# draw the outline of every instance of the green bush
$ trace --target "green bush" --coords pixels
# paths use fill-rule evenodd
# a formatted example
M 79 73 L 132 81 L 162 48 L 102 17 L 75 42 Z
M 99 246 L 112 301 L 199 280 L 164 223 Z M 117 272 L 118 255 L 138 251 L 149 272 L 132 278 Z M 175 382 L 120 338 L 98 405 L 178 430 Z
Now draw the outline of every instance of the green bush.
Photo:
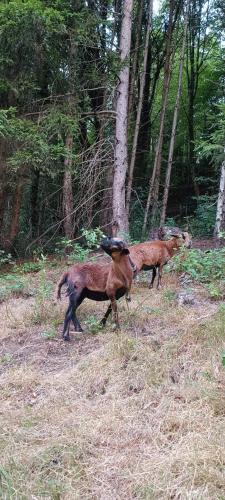
M 104 235 L 100 228 L 95 228 L 97 229 L 82 229 L 81 233 L 84 238 L 85 238 L 86 242 L 88 248 L 93 249 L 97 248 L 99 246 L 100 242 L 104 236 Z
M 69 263 L 83 262 L 87 257 L 89 253 L 89 249 L 86 249 L 83 247 L 78 243 L 74 243 L 74 241 L 63 238 L 56 244 L 56 248 L 55 251 L 59 256 L 61 258 L 65 258 L 66 255 L 68 258 Z
M 194 216 L 188 217 L 189 230 L 192 235 L 200 237 L 212 236 L 215 224 L 216 216 L 216 196 L 201 195 L 198 200 L 198 205 L 196 210 Z
M 0 281 L 0 303 L 13 296 L 18 297 L 22 296 L 24 297 L 28 297 L 34 294 L 34 292 L 30 287 L 26 279 L 20 276 L 12 274 L 7 274 L 9 275 L 5 275 L 1 276 Z
M 6 264 L 13 264 L 12 257 L 10 253 L 6 253 L 5 251 L 0 249 L 0 267 Z
M 223 298 L 225 295 L 225 248 L 220 249 L 210 250 L 206 252 L 196 249 L 188 250 L 190 251 L 184 250 L 172 259 L 169 264 L 169 268 L 181 273 L 185 272 L 193 279 L 201 283 L 205 284 L 210 296 L 213 298 Z

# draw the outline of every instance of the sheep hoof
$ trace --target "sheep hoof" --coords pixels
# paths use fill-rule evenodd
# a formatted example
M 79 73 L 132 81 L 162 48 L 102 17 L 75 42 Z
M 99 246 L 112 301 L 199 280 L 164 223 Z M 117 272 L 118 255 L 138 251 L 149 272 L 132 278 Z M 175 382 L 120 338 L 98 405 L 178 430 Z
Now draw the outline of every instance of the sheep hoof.
M 66 341 L 70 341 L 70 339 L 69 335 L 63 335 L 63 340 Z
M 152 289 L 153 288 L 153 284 L 150 284 L 149 287 L 149 289 Z

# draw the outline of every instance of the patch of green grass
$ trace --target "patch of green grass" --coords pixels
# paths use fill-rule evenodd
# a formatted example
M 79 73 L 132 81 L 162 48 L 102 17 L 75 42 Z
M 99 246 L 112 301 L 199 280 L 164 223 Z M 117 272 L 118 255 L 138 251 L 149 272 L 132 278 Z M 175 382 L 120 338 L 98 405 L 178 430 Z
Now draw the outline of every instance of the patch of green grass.
M 156 498 L 154 493 L 155 493 L 154 487 L 150 485 L 141 485 L 134 488 L 134 494 L 136 499 L 141 500 L 153 500 Z
M 172 290 L 168 288 L 168 289 L 163 290 L 162 292 L 162 296 L 165 301 L 169 303 L 175 302 L 174 301 L 176 297 L 176 291 L 174 290 Z
M 100 323 L 99 321 L 95 316 L 91 315 L 86 319 L 85 324 L 90 332 L 93 334 L 96 334 L 103 329 L 103 327 Z
M 41 335 L 44 339 L 49 340 L 47 339 L 52 339 L 56 337 L 56 333 L 57 333 L 55 329 L 51 328 L 45 331 L 41 332 Z
M 39 273 L 39 282 L 38 287 L 36 291 L 36 295 L 34 309 L 31 320 L 35 324 L 40 324 L 50 317 L 50 318 L 54 315 L 52 304 L 50 300 L 50 296 L 53 288 L 53 284 L 47 278 L 46 270 L 44 267 Z
M 0 465 L 0 490 L 1 498 L 15 498 L 15 491 L 13 485 L 13 480 L 10 474 L 4 467 Z
M 3 354 L 0 358 L 0 363 L 3 364 L 9 363 L 13 358 L 13 355 L 10 353 L 7 352 Z
M 167 271 L 172 270 L 189 275 L 190 279 L 198 282 L 204 285 L 209 295 L 209 297 L 215 300 L 222 300 L 225 296 L 225 277 L 224 273 L 225 261 L 225 248 L 219 249 L 206 251 L 202 251 L 198 249 L 187 250 L 185 249 L 175 256 L 169 263 L 167 267 Z
M 41 261 L 38 261 L 34 262 L 26 262 L 18 266 L 14 266 L 13 271 L 17 273 L 24 274 L 41 271 L 40 270 L 42 269 L 42 263 Z
M 11 297 L 28 297 L 34 295 L 34 290 L 30 285 L 29 281 L 25 278 L 21 276 L 19 276 L 15 274 L 6 274 L 8 275 L 3 275 L 0 279 L 0 302 L 2 302 L 10 298 Z

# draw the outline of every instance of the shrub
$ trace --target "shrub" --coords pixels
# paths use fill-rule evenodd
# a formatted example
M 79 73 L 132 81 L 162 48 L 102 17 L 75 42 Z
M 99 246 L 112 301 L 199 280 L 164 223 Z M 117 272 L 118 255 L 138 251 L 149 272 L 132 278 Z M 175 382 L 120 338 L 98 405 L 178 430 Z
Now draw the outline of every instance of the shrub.
M 225 275 L 224 271 L 225 253 L 225 248 L 220 249 L 210 250 L 206 252 L 197 249 L 189 250 L 190 251 L 183 250 L 183 252 L 173 258 L 169 264 L 169 268 L 179 272 L 185 272 L 193 279 L 206 285 L 209 295 L 213 298 L 223 298 L 225 295 Z
M 56 247 L 55 252 L 61 257 L 59 258 L 63 258 L 66 256 L 68 257 L 69 263 L 82 262 L 86 259 L 89 253 L 89 249 L 86 249 L 82 247 L 79 243 L 75 243 L 73 242 L 75 241 L 64 238 L 59 241 L 56 245 Z

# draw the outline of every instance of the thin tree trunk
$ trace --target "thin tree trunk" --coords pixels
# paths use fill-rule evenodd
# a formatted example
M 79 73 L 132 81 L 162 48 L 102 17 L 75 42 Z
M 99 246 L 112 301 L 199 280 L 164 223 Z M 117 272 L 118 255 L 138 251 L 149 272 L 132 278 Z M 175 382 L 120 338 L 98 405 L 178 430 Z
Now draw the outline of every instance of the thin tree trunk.
M 173 158 L 175 139 L 176 134 L 177 122 L 180 100 L 182 85 L 183 70 L 185 53 L 186 42 L 188 19 L 188 11 L 186 11 L 186 15 L 182 46 L 181 53 L 179 72 L 177 93 L 174 111 L 172 129 L 169 151 L 168 161 L 166 175 L 164 192 L 163 199 L 161 216 L 160 221 L 160 225 L 163 225 L 165 222 L 167 206 L 168 198 L 170 183 L 171 172 L 172 168 Z
M 133 104 L 134 98 L 134 94 L 135 82 L 137 75 L 137 65 L 139 52 L 141 33 L 141 27 L 143 12 L 143 0 L 141 0 L 141 1 L 138 6 L 139 10 L 137 18 L 136 31 L 135 47 L 134 50 L 133 61 L 131 73 L 130 86 L 129 92 L 128 109 L 128 119 L 129 123 L 130 123 L 132 116 Z
M 11 221 L 9 233 L 9 237 L 7 242 L 7 246 L 11 247 L 17 235 L 19 226 L 19 218 L 21 205 L 22 197 L 23 177 L 20 177 L 17 182 L 12 211 Z
M 147 28 L 146 35 L 144 53 L 143 70 L 141 75 L 140 88 L 140 92 L 138 104 L 137 114 L 135 127 L 132 150 L 129 172 L 127 188 L 127 196 L 126 207 L 128 216 L 129 218 L 130 203 L 132 187 L 133 179 L 133 175 L 136 156 L 137 147 L 141 116 L 143 101 L 144 91 L 146 76 L 147 60 L 148 56 L 149 42 L 152 23 L 152 18 L 153 0 L 149 0 L 149 7 Z
M 219 237 L 221 231 L 225 231 L 225 161 L 223 161 L 221 169 L 220 184 L 218 197 L 217 206 L 216 221 L 214 231 L 214 236 Z
M 38 208 L 38 195 L 39 189 L 40 171 L 35 171 L 34 173 L 33 171 L 31 190 L 30 195 L 31 215 L 32 236 L 34 238 L 37 234 L 39 213 Z
M 4 190 L 1 186 L 0 195 L 0 236 L 0 240 L 1 242 L 3 231 L 3 227 L 4 215 L 6 203 L 7 193 L 6 186 L 4 186 Z
M 113 184 L 113 211 L 114 227 L 117 227 L 117 230 L 124 233 L 128 233 L 128 219 L 125 204 L 125 182 L 128 165 L 127 136 L 128 100 L 129 80 L 129 63 L 131 39 L 131 27 L 132 21 L 131 17 L 133 5 L 133 0 L 124 0 L 122 25 L 121 29 L 120 48 L 122 69 L 119 74 L 119 83 L 117 89 L 117 96 L 116 109 L 117 113 L 116 122 L 116 134 L 115 157 L 115 164 Z
M 72 181 L 72 173 L 71 175 L 72 159 L 71 155 L 72 153 L 73 141 L 72 136 L 68 135 L 66 138 L 67 155 L 64 161 L 64 167 L 65 167 L 63 183 L 63 222 L 64 232 L 67 239 L 73 239 L 73 204 Z
M 154 164 L 151 178 L 150 183 L 149 190 L 145 212 L 144 217 L 144 221 L 142 231 L 142 235 L 146 231 L 148 215 L 150 207 L 156 203 L 157 198 L 158 194 L 162 152 L 163 138 L 165 120 L 166 108 L 167 104 L 170 81 L 171 75 L 171 48 L 172 44 L 173 22 L 174 1 L 170 0 L 170 4 L 169 21 L 167 33 L 167 43 L 165 60 L 164 69 L 164 77 L 162 95 L 160 118 L 160 126 L 159 135 L 157 143 Z
M 207 32 L 208 23 L 209 1 L 207 5 L 203 0 L 193 0 L 188 4 L 189 14 L 188 38 L 187 51 L 187 62 L 186 71 L 187 77 L 188 107 L 188 152 L 191 178 L 193 185 L 194 193 L 198 199 L 200 192 L 198 183 L 196 179 L 196 171 L 197 169 L 195 151 L 195 104 L 199 81 L 199 76 L 206 57 L 206 50 L 207 43 L 206 43 L 208 35 Z M 204 17 L 206 17 L 206 22 L 204 22 Z

